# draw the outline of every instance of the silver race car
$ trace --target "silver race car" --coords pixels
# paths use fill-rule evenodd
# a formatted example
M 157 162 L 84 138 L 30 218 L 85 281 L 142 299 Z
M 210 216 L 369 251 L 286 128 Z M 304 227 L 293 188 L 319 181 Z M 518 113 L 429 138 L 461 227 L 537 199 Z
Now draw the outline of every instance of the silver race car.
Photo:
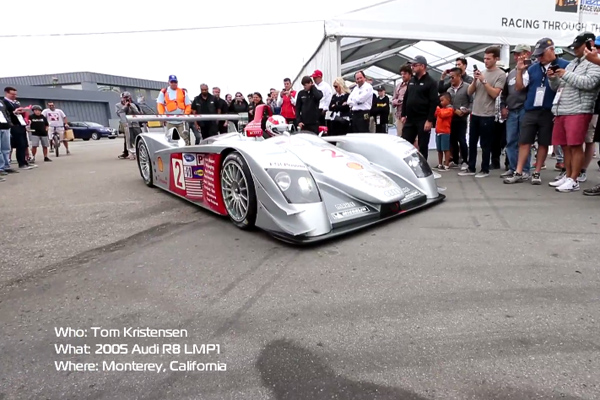
M 419 152 L 402 138 L 385 134 L 355 134 L 328 137 L 272 125 L 266 129 L 273 118 L 268 110 L 258 107 L 256 119 L 239 132 L 232 128 L 232 132 L 203 139 L 199 145 L 186 146 L 176 129 L 142 133 L 136 139 L 138 167 L 146 185 L 163 189 L 215 213 L 226 216 L 240 229 L 260 228 L 278 239 L 294 243 L 309 243 L 332 238 L 443 201 L 445 196 L 439 193 L 431 168 Z M 186 116 L 140 115 L 126 117 L 130 122 L 237 120 L 237 115 Z

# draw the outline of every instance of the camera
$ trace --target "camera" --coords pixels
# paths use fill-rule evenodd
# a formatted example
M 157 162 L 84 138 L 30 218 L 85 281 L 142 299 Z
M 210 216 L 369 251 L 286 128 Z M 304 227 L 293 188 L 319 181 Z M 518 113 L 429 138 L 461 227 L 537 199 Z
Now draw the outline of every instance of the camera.
M 561 67 L 558 65 L 552 65 L 548 67 L 548 69 L 553 71 L 555 72 Z
M 525 66 L 529 66 L 532 65 L 532 60 L 530 59 L 527 59 L 523 60 L 523 62 Z

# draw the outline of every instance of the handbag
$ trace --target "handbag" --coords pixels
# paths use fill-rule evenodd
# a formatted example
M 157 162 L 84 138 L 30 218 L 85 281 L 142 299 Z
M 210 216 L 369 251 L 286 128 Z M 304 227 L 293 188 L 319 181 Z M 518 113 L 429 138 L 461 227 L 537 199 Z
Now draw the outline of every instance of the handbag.
M 65 132 L 65 140 L 69 141 L 73 141 L 74 139 L 74 133 L 72 129 L 67 129 Z

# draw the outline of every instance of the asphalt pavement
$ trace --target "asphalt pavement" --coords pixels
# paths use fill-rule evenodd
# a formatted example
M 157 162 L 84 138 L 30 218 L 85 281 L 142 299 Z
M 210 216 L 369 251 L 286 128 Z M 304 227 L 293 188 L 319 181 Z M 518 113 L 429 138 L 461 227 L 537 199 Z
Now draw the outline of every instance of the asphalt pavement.
M 446 187 L 447 200 L 436 207 L 318 246 L 298 248 L 278 242 L 263 233 L 238 231 L 228 220 L 209 213 L 157 189 L 144 186 L 134 161 L 116 159 L 123 146 L 121 139 L 72 143 L 72 154 L 9 177 L 0 184 L 0 219 L 4 238 L 0 250 L 0 400 L 11 399 L 401 399 L 600 399 L 600 279 L 598 253 L 600 199 L 576 193 L 558 194 L 546 184 L 555 174 L 549 159 L 542 186 L 503 184 L 495 170 L 490 178 L 457 177 L 455 172 L 445 172 L 439 184 Z M 129 328 L 177 329 L 188 337 L 152 338 L 128 337 Z M 82 337 L 57 337 L 57 328 L 82 329 Z M 67 343 L 78 347 L 92 354 L 59 354 Z M 600 181 L 594 162 L 584 188 Z M 89 371 L 59 371 L 70 360 Z M 159 371 L 104 370 L 131 367 L 151 369 L 157 362 Z M 160 354 L 131 354 L 136 351 Z

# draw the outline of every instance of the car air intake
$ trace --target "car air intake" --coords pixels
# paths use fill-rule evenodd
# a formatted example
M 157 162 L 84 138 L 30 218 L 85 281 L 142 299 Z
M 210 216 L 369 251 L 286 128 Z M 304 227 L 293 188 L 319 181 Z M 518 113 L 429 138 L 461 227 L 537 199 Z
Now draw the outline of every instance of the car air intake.
M 381 218 L 385 218 L 399 213 L 401 210 L 400 202 L 399 201 L 391 203 L 383 204 L 382 204 L 380 212 L 380 216 Z

